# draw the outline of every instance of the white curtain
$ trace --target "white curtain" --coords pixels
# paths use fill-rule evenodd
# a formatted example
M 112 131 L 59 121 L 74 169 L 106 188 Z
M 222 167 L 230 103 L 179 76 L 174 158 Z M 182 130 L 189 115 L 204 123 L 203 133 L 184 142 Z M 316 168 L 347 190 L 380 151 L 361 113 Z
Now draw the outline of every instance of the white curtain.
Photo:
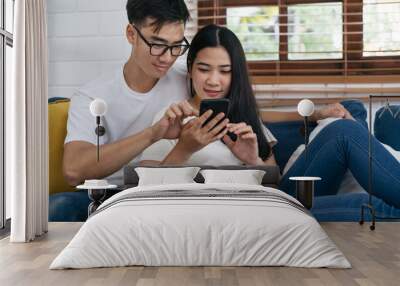
M 15 4 L 14 33 L 14 58 L 13 91 L 10 97 L 6 99 L 6 185 L 11 191 L 12 208 L 11 213 L 11 233 L 10 242 L 26 242 L 30 241 L 46 232 L 48 227 L 48 126 L 47 113 L 48 85 L 47 70 L 48 64 L 47 45 L 46 0 L 16 0 Z

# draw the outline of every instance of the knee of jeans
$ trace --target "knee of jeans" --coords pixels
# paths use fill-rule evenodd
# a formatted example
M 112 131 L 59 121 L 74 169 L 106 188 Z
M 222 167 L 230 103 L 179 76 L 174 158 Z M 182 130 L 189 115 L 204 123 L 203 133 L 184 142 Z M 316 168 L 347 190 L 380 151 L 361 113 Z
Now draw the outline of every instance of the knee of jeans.
M 327 128 L 330 127 L 328 132 L 332 132 L 336 135 L 349 135 L 368 131 L 358 122 L 353 120 L 347 119 L 342 119 L 334 122 L 330 124 Z

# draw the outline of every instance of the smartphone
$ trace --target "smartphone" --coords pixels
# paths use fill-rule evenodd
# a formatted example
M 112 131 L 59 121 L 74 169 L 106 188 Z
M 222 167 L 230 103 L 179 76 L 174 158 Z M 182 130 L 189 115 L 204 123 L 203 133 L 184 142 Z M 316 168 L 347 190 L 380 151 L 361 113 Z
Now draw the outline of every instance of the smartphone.
M 220 99 L 210 99 L 202 100 L 200 104 L 200 116 L 204 113 L 210 109 L 213 111 L 212 115 L 204 122 L 203 126 L 205 125 L 221 112 L 225 114 L 225 116 L 221 121 L 225 118 L 227 117 L 230 102 L 229 99 L 222 98 Z

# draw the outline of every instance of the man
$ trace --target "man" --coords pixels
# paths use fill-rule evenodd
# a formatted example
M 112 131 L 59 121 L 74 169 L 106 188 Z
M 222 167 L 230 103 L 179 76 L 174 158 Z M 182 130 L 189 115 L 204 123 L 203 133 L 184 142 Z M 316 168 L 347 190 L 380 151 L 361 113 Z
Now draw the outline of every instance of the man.
M 71 99 L 64 150 L 63 171 L 67 182 L 73 186 L 83 183 L 85 179 L 107 178 L 110 183 L 122 184 L 122 168 L 126 163 L 139 161 L 141 152 L 153 143 L 163 138 L 177 138 L 181 125 L 172 119 L 176 114 L 186 116 L 195 115 L 195 112 L 185 100 L 188 96 L 185 69 L 179 70 L 174 64 L 178 57 L 185 53 L 189 45 L 184 36 L 184 28 L 190 14 L 183 0 L 128 0 L 126 7 L 129 21 L 126 30 L 126 38 L 133 48 L 130 57 L 124 66 L 115 72 L 103 76 L 78 90 Z M 86 209 L 89 202 L 86 193 L 81 192 L 52 195 L 50 199 L 49 220 L 82 220 L 86 218 Z M 108 108 L 107 114 L 101 120 L 107 132 L 100 139 L 100 161 L 97 163 L 96 148 L 95 119 L 89 112 L 90 103 L 96 98 L 100 98 L 107 102 Z M 175 115 L 167 114 L 151 127 L 153 118 L 158 111 L 172 104 L 170 110 L 175 111 Z M 71 212 L 66 215 L 65 208 Z M 64 210 L 64 216 L 58 216 Z

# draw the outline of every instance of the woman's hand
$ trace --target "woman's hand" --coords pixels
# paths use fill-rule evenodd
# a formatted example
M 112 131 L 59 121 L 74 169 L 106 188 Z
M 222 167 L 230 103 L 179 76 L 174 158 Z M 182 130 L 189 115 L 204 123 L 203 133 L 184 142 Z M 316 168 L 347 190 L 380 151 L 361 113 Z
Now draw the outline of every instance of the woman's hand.
M 227 132 L 227 125 L 230 121 L 227 119 L 221 120 L 226 116 L 222 113 L 220 113 L 216 116 L 209 122 L 203 126 L 204 122 L 211 116 L 212 112 L 213 111 L 209 110 L 196 119 L 193 119 L 184 125 L 180 134 L 179 140 L 176 146 L 177 148 L 186 154 L 192 154 L 198 151 L 209 144 L 213 142 L 221 139 Z
M 172 104 L 166 111 L 161 119 L 151 127 L 153 134 L 153 142 L 157 141 L 163 138 L 166 139 L 175 139 L 179 137 L 182 127 L 182 120 L 187 117 L 192 116 L 198 116 L 198 111 L 192 108 L 192 106 L 186 100 L 176 104 Z
M 236 141 L 230 140 L 232 139 L 226 135 L 222 138 L 224 142 L 231 151 L 238 159 L 247 164 L 252 165 L 259 165 L 262 161 L 259 157 L 259 152 L 258 148 L 257 135 L 253 131 L 251 126 L 246 124 L 242 122 L 237 124 L 228 124 L 228 131 L 234 133 L 237 137 Z

